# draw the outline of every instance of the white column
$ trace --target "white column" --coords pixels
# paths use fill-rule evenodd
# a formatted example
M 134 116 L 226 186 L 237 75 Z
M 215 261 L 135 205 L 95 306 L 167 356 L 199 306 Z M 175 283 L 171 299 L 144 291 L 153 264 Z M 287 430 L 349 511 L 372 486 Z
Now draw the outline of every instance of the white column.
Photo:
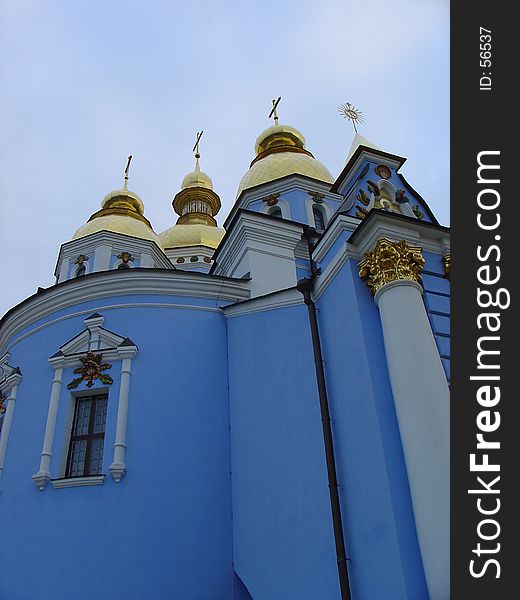
M 18 386 L 22 376 L 18 375 L 18 373 L 15 377 L 14 382 L 8 392 L 8 396 L 6 402 L 6 411 L 3 418 L 2 429 L 0 435 L 0 480 L 3 472 L 5 454 L 11 426 L 15 405 Z
M 136 351 L 135 347 L 125 349 L 118 348 L 118 352 L 122 355 L 121 374 L 118 408 L 115 440 L 114 447 L 114 460 L 109 469 L 115 482 L 119 484 L 126 472 L 125 456 L 126 450 L 126 437 L 131 370 L 132 359 Z
M 423 302 L 421 285 L 413 281 L 400 279 L 383 285 L 376 291 L 375 298 L 380 313 L 388 368 L 408 475 L 419 543 L 429 592 L 431 600 L 447 600 L 450 596 L 450 514 L 449 493 L 450 489 L 449 440 L 450 417 L 449 392 L 446 377 Z
M 56 367 L 52 384 L 51 393 L 43 445 L 39 471 L 31 477 L 41 492 L 50 479 L 50 465 L 52 454 L 52 450 L 61 390 L 63 371 L 63 367 Z

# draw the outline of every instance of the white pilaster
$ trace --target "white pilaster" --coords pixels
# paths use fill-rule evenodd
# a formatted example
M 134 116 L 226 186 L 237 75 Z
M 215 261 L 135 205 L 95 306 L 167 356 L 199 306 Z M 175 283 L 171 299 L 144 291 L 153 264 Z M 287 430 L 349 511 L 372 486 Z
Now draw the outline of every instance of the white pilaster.
M 109 470 L 115 482 L 119 484 L 126 472 L 125 456 L 126 450 L 126 436 L 128 413 L 129 394 L 132 358 L 136 355 L 136 347 L 130 347 L 128 348 L 119 348 L 118 352 L 122 355 L 121 374 L 116 431 L 114 447 L 114 458 L 113 463 L 109 466 Z
M 0 480 L 3 472 L 5 455 L 10 432 L 14 411 L 18 386 L 21 379 L 21 375 L 17 373 L 8 378 L 7 383 L 11 386 L 7 394 L 6 407 L 6 411 L 3 418 L 2 429 L 0 433 Z
M 52 455 L 52 447 L 53 443 L 62 384 L 63 368 L 60 366 L 56 366 L 52 384 L 51 393 L 45 431 L 39 471 L 32 478 L 35 484 L 41 492 L 44 489 L 50 479 L 50 463 Z
M 95 248 L 94 261 L 94 265 L 92 270 L 95 272 L 109 270 L 110 268 L 110 262 L 112 250 L 112 246 L 108 245 L 100 245 Z
M 70 258 L 63 258 L 62 262 L 60 267 L 58 281 L 56 282 L 60 283 L 68 279 L 69 274 L 70 262 Z
M 450 413 L 448 385 L 422 298 L 422 287 L 414 281 L 400 279 L 385 284 L 378 289 L 375 295 L 381 318 L 388 368 L 408 475 L 419 543 L 429 592 L 431 600 L 447 600 L 450 596 L 450 514 L 449 495 L 450 485 L 449 448 L 450 444 L 449 435 Z

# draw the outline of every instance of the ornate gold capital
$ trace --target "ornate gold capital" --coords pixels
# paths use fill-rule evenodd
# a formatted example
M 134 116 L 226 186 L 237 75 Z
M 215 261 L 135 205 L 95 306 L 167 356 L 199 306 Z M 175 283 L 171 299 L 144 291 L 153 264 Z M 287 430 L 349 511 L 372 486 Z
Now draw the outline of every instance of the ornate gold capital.
M 449 279 L 450 278 L 451 260 L 451 253 L 449 252 L 442 257 L 442 259 L 444 267 L 445 277 Z
M 366 253 L 359 264 L 359 275 L 365 282 L 374 295 L 380 287 L 388 283 L 399 280 L 420 281 L 420 273 L 425 265 L 421 247 L 410 246 L 403 240 L 396 242 L 386 238 L 380 238 L 372 250 Z

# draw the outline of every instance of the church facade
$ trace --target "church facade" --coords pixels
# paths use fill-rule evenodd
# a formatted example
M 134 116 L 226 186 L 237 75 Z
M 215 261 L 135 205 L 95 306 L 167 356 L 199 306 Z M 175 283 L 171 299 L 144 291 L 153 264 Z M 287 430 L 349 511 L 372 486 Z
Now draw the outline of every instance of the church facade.
M 257 138 L 253 162 L 241 181 L 235 203 L 221 230 L 215 219 L 221 204 L 210 177 L 201 171 L 197 152 L 195 170 L 187 175 L 172 202 L 178 223 L 158 235 L 145 216 L 143 201 L 125 186 L 106 195 L 99 210 L 59 249 L 54 283 L 12 308 L 0 321 L 0 597 L 4 600 L 337 600 L 444 600 L 449 598 L 449 230 L 439 224 L 425 201 L 398 172 L 405 159 L 377 148 L 357 133 L 343 171 L 336 179 L 310 152 L 300 131 L 276 121 Z

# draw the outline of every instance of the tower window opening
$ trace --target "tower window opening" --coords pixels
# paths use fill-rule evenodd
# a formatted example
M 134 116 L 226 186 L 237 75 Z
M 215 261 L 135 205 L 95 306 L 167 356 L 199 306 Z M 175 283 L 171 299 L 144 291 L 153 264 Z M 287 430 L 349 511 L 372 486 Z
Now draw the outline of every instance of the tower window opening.
M 127 262 L 122 262 L 118 265 L 117 269 L 130 269 L 131 267 L 129 263 Z
M 76 477 L 97 475 L 101 473 L 107 412 L 108 394 L 102 394 L 85 397 L 76 398 L 75 409 L 67 461 L 66 477 Z
M 313 207 L 313 213 L 315 228 L 318 230 L 324 230 L 325 228 L 325 218 L 322 210 L 319 206 L 315 205 Z
M 278 218 L 282 218 L 282 212 L 280 207 L 276 206 L 271 209 L 270 210 L 268 214 L 271 216 Z

